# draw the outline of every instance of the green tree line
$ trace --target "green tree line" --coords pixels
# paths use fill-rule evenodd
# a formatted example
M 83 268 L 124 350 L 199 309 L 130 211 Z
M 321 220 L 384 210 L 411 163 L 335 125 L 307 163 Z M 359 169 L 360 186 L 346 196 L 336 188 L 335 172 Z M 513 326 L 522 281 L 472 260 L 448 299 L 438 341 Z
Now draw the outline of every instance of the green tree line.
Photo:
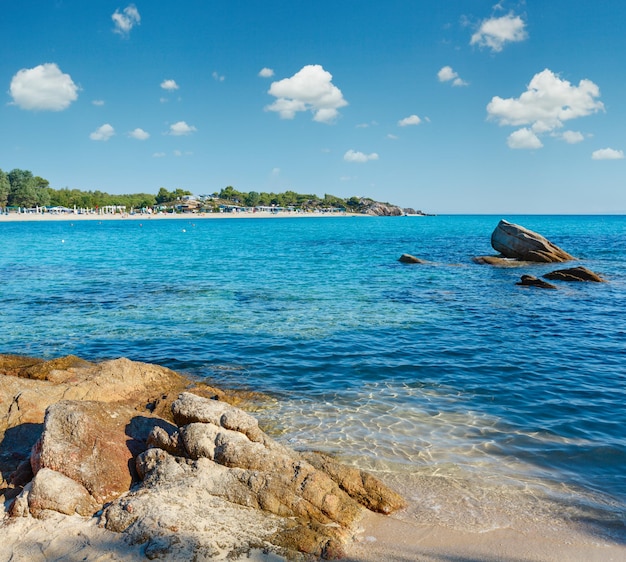
M 11 207 L 33 208 L 38 207 L 97 208 L 108 206 L 124 206 L 137 209 L 162 205 L 171 205 L 179 201 L 185 196 L 191 195 L 191 192 L 178 188 L 171 192 L 162 186 L 156 195 L 143 193 L 133 194 L 110 194 L 100 191 L 87 191 L 67 188 L 55 189 L 50 187 L 48 180 L 34 175 L 28 170 L 14 169 L 7 173 L 0 169 L 0 208 Z M 307 210 L 332 207 L 349 209 L 357 212 L 364 203 L 363 199 L 356 197 L 344 199 L 328 194 L 321 198 L 314 194 L 300 194 L 290 190 L 280 193 L 272 193 L 254 191 L 246 192 L 238 191 L 230 185 L 212 195 L 213 201 L 207 204 L 210 208 L 221 202 L 249 207 L 269 206 L 284 207 L 291 207 Z
M 7 173 L 0 169 L 0 207 L 21 207 L 25 208 L 58 206 L 70 208 L 93 208 L 109 206 L 125 206 L 129 208 L 136 208 L 151 207 L 159 202 L 172 201 L 185 195 L 190 195 L 190 192 L 178 189 L 171 193 L 164 188 L 160 190 L 157 196 L 145 193 L 131 194 L 110 194 L 98 190 L 92 191 L 85 191 L 67 188 L 55 189 L 51 188 L 48 181 L 38 176 L 33 176 L 32 172 L 27 170 L 15 169 Z
M 361 199 L 357 197 L 352 197 L 348 199 L 344 199 L 328 194 L 321 198 L 314 194 L 300 194 L 289 190 L 281 193 L 249 191 L 251 192 L 239 192 L 230 185 L 214 195 L 221 200 L 248 207 L 270 206 L 287 207 L 293 207 L 303 209 L 327 208 L 331 207 L 342 208 L 357 208 L 361 203 Z

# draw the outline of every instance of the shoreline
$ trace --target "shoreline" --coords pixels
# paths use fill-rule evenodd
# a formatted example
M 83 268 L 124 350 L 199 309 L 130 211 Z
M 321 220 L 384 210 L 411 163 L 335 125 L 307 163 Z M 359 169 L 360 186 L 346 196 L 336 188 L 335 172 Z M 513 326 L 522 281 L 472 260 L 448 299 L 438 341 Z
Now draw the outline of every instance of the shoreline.
M 433 472 L 420 476 L 418 466 L 405 475 L 392 472 L 373 473 L 382 482 L 406 498 L 409 506 L 388 516 L 367 511 L 358 524 L 355 541 L 346 548 L 345 562 L 403 562 L 411 560 L 447 562 L 451 560 L 472 560 L 476 561 L 517 560 L 531 562 L 595 562 L 626 560 L 626 546 L 619 536 L 612 538 L 601 520 L 585 521 L 568 511 L 564 504 L 556 511 L 547 513 L 539 495 L 530 493 L 507 499 L 505 488 L 494 488 L 494 493 L 481 498 L 475 491 L 492 478 L 489 474 L 481 474 L 477 481 L 442 477 Z M 30 517 L 7 518 L 5 502 L 0 513 L 0 526 L 3 536 L 0 552 L 0 560 L 8 560 L 34 549 L 41 553 L 55 551 L 62 556 L 67 554 L 66 545 L 72 545 L 72 552 L 87 560 L 112 547 L 116 552 L 115 560 L 145 560 L 143 545 L 129 546 L 124 535 L 107 531 L 99 526 L 96 517 L 64 516 L 54 514 L 41 520 Z M 257 552 L 241 559 L 276 562 L 282 558 Z M 179 375 L 190 383 L 198 383 L 196 379 L 180 371 Z M 457 512 L 460 518 L 445 515 Z M 446 489 L 453 489 L 453 495 L 445 493 Z M 183 560 L 175 556 L 171 560 Z
M 170 213 L 148 214 L 89 214 L 69 213 L 65 214 L 43 213 L 18 213 L 0 214 L 0 222 L 13 222 L 94 221 L 109 221 L 113 220 L 122 221 L 181 220 L 198 220 L 211 219 L 215 220 L 230 219 L 274 219 L 297 218 L 334 218 L 371 217 L 371 215 L 341 212 L 337 213 L 302 213 L 286 211 L 275 213 L 263 211 L 256 212 L 216 213 L 182 213 L 178 214 Z

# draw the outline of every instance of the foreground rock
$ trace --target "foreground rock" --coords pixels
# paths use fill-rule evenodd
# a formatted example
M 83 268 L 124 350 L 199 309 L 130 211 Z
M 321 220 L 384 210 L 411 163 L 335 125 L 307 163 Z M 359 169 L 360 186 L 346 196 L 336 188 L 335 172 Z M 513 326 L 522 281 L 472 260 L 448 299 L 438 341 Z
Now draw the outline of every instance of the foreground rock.
M 148 436 L 155 424 L 167 424 L 164 420 L 151 415 L 140 415 L 135 409 L 123 404 L 89 401 L 61 401 L 49 406 L 46 413 L 43 433 L 31 451 L 30 462 L 34 474 L 38 476 L 41 469 L 51 469 L 73 480 L 85 488 L 98 504 L 102 505 L 128 491 L 137 475 L 133 470 L 135 456 L 145 450 Z
M 111 532 L 122 533 L 131 544 L 141 544 L 147 558 L 222 559 L 243 555 L 254 549 L 274 552 L 293 560 L 305 556 L 332 558 L 341 556 L 352 539 L 356 525 L 366 509 L 388 514 L 404 506 L 404 500 L 369 474 L 315 453 L 298 453 L 281 445 L 261 430 L 255 417 L 225 401 L 225 394 L 208 386 L 195 386 L 172 370 L 121 359 L 96 365 L 73 358 L 51 364 L 0 355 L 0 436 L 4 458 L 2 495 L 10 501 L 11 516 L 48 519 L 51 512 L 88 517 L 102 510 L 101 525 Z M 28 447 L 15 436 L 27 437 Z M 13 462 L 12 474 L 5 470 Z
M 557 246 L 553 244 L 541 235 L 518 225 L 501 220 L 493 232 L 491 238 L 492 247 L 505 257 L 524 261 L 549 263 L 550 262 L 562 262 L 576 259 Z
M 371 476 L 312 453 L 303 456 L 277 443 L 259 429 L 255 419 L 242 411 L 222 403 L 183 393 L 171 407 L 178 427 L 169 432 L 156 428 L 149 441 L 155 447 L 137 456 L 137 469 L 143 480 L 141 486 L 113 503 L 106 509 L 103 518 L 108 529 L 127 533 L 132 541 L 148 542 L 147 550 L 156 549 L 164 555 L 173 549 L 188 548 L 190 556 L 220 557 L 224 550 L 237 554 L 247 549 L 274 546 L 278 553 L 291 557 L 300 552 L 324 558 L 343 556 L 345 544 L 349 542 L 366 507 L 388 514 L 404 506 L 403 499 Z M 217 549 L 214 535 L 215 530 L 222 531 Z M 181 546 L 178 537 L 183 533 L 187 543 Z
M 574 282 L 591 282 L 602 283 L 606 281 L 602 277 L 585 267 L 580 266 L 578 267 L 556 270 L 543 276 L 547 279 Z
M 95 401 L 110 404 L 124 404 L 130 416 L 139 412 L 151 416 L 156 415 L 171 419 L 170 405 L 180 392 L 193 386 L 190 380 L 164 367 L 120 359 L 94 364 L 72 356 L 46 361 L 20 356 L 0 355 L 0 493 L 15 486 L 19 487 L 23 483 L 8 478 L 24 461 L 28 461 L 32 447 L 41 435 L 45 411 L 51 405 L 63 400 Z M 205 385 L 196 387 L 198 392 L 211 396 L 218 395 L 225 399 L 224 393 Z M 27 470 L 22 466 L 19 473 L 24 474 Z

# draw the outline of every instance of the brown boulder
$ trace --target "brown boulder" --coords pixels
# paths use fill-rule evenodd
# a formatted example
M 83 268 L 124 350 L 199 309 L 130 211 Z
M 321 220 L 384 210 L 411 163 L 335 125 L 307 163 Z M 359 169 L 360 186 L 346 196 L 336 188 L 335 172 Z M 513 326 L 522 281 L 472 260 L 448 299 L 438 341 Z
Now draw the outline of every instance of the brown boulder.
M 0 436 L 7 429 L 25 423 L 42 423 L 46 407 L 60 400 L 90 400 L 106 402 L 133 401 L 141 410 L 150 405 L 152 410 L 158 405 L 171 417 L 170 409 L 171 401 L 184 389 L 190 386 L 190 381 L 171 370 L 160 366 L 131 361 L 124 358 L 92 364 L 71 356 L 45 362 L 35 359 L 0 355 Z M 173 397 L 164 404 L 160 404 L 169 393 Z
M 42 435 L 34 447 L 31 457 L 31 463 L 35 476 L 44 468 L 51 469 L 66 476 L 85 487 L 98 502 L 103 503 L 117 497 L 129 489 L 133 478 L 129 467 L 134 466 L 132 449 L 133 439 L 127 433 L 127 427 L 137 412 L 127 405 L 114 404 L 90 401 L 62 401 L 50 406 L 47 411 Z
M 125 402 L 136 409 L 136 414 L 144 413 L 172 419 L 171 404 L 180 392 L 188 388 L 199 394 L 229 401 L 259 399 L 258 395 L 245 394 L 242 398 L 236 392 L 226 393 L 203 384 L 193 385 L 190 380 L 171 370 L 160 366 L 131 361 L 123 358 L 94 364 L 72 356 L 45 361 L 40 359 L 13 355 L 0 355 L 0 495 L 5 485 L 9 487 L 8 477 L 22 461 L 28 459 L 32 447 L 41 434 L 46 407 L 62 400 L 87 400 L 111 403 Z
M 78 514 L 85 516 L 90 516 L 100 508 L 100 504 L 96 502 L 84 486 L 62 474 L 47 468 L 43 468 L 37 474 L 33 480 L 27 496 L 29 511 L 35 517 L 41 517 L 44 510 L 51 510 L 68 515 Z
M 597 274 L 584 267 L 580 266 L 578 267 L 556 270 L 543 276 L 547 279 L 556 280 L 578 282 L 593 282 L 602 283 L 606 281 Z
M 524 261 L 537 262 L 562 262 L 576 259 L 575 258 L 537 233 L 518 225 L 501 220 L 491 235 L 491 244 L 493 248 L 507 258 L 513 258 Z
M 530 275 L 522 275 L 520 281 L 515 284 L 525 286 L 533 286 L 546 289 L 557 289 L 556 286 L 543 280 Z
M 70 355 L 46 361 L 39 358 L 34 358 L 25 356 L 9 355 L 0 355 L 0 373 L 13 376 L 38 380 L 52 380 L 55 382 L 60 382 L 65 378 L 62 373 L 69 373 L 70 369 L 93 366 L 94 364 L 72 355 Z
M 101 522 L 109 530 L 126 533 L 129 541 L 144 544 L 145 556 L 213 559 L 236 557 L 257 548 L 299 560 L 311 556 L 331 558 L 341 555 L 366 507 L 388 514 L 404 505 L 402 499 L 371 476 L 359 470 L 343 466 L 329 458 L 295 452 L 264 434 L 255 417 L 216 398 L 226 394 L 204 386 L 198 390 L 209 398 L 183 391 L 172 404 L 173 392 L 188 387 L 190 381 L 164 368 L 119 359 L 93 366 L 71 358 L 64 363 L 6 361 L 4 373 L 0 358 L 0 445 L 17 447 L 20 437 L 40 435 L 30 455 L 33 480 L 24 462 L 14 474 L 11 515 L 44 516 L 51 510 L 66 514 L 90 515 L 109 501 Z M 168 406 L 177 426 L 152 414 Z M 43 405 L 48 405 L 42 431 Z
M 398 261 L 402 263 L 413 264 L 422 264 L 427 263 L 426 261 L 409 254 L 405 254 L 407 253 L 401 255 Z
M 316 452 L 302 454 L 304 458 L 317 469 L 327 473 L 346 493 L 370 510 L 379 513 L 390 514 L 406 506 L 405 500 L 398 494 L 382 484 L 379 480 L 368 473 L 359 469 L 341 464 L 327 455 Z

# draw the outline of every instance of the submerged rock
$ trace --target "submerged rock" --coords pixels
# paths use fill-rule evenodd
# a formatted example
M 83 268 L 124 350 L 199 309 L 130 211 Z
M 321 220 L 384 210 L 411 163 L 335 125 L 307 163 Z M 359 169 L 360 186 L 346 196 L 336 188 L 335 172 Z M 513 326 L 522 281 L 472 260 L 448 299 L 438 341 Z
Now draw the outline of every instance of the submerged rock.
M 578 267 L 556 270 L 543 276 L 547 279 L 575 282 L 594 282 L 601 283 L 606 282 L 602 277 L 585 267 L 580 266 Z
M 491 243 L 493 248 L 507 258 L 513 258 L 524 261 L 545 263 L 570 261 L 575 259 L 574 257 L 549 241 L 541 235 L 518 225 L 501 220 L 491 235 Z
M 556 286 L 543 280 L 530 275 L 522 275 L 520 281 L 515 284 L 525 286 L 533 286 L 546 289 L 557 289 Z
M 427 263 L 426 261 L 409 254 L 404 253 L 406 254 L 402 254 L 398 261 L 402 263 L 415 264 L 422 264 Z
M 472 261 L 480 265 L 490 265 L 500 267 L 521 267 L 529 264 L 530 263 L 511 258 L 507 258 L 499 256 L 477 256 L 472 258 Z

